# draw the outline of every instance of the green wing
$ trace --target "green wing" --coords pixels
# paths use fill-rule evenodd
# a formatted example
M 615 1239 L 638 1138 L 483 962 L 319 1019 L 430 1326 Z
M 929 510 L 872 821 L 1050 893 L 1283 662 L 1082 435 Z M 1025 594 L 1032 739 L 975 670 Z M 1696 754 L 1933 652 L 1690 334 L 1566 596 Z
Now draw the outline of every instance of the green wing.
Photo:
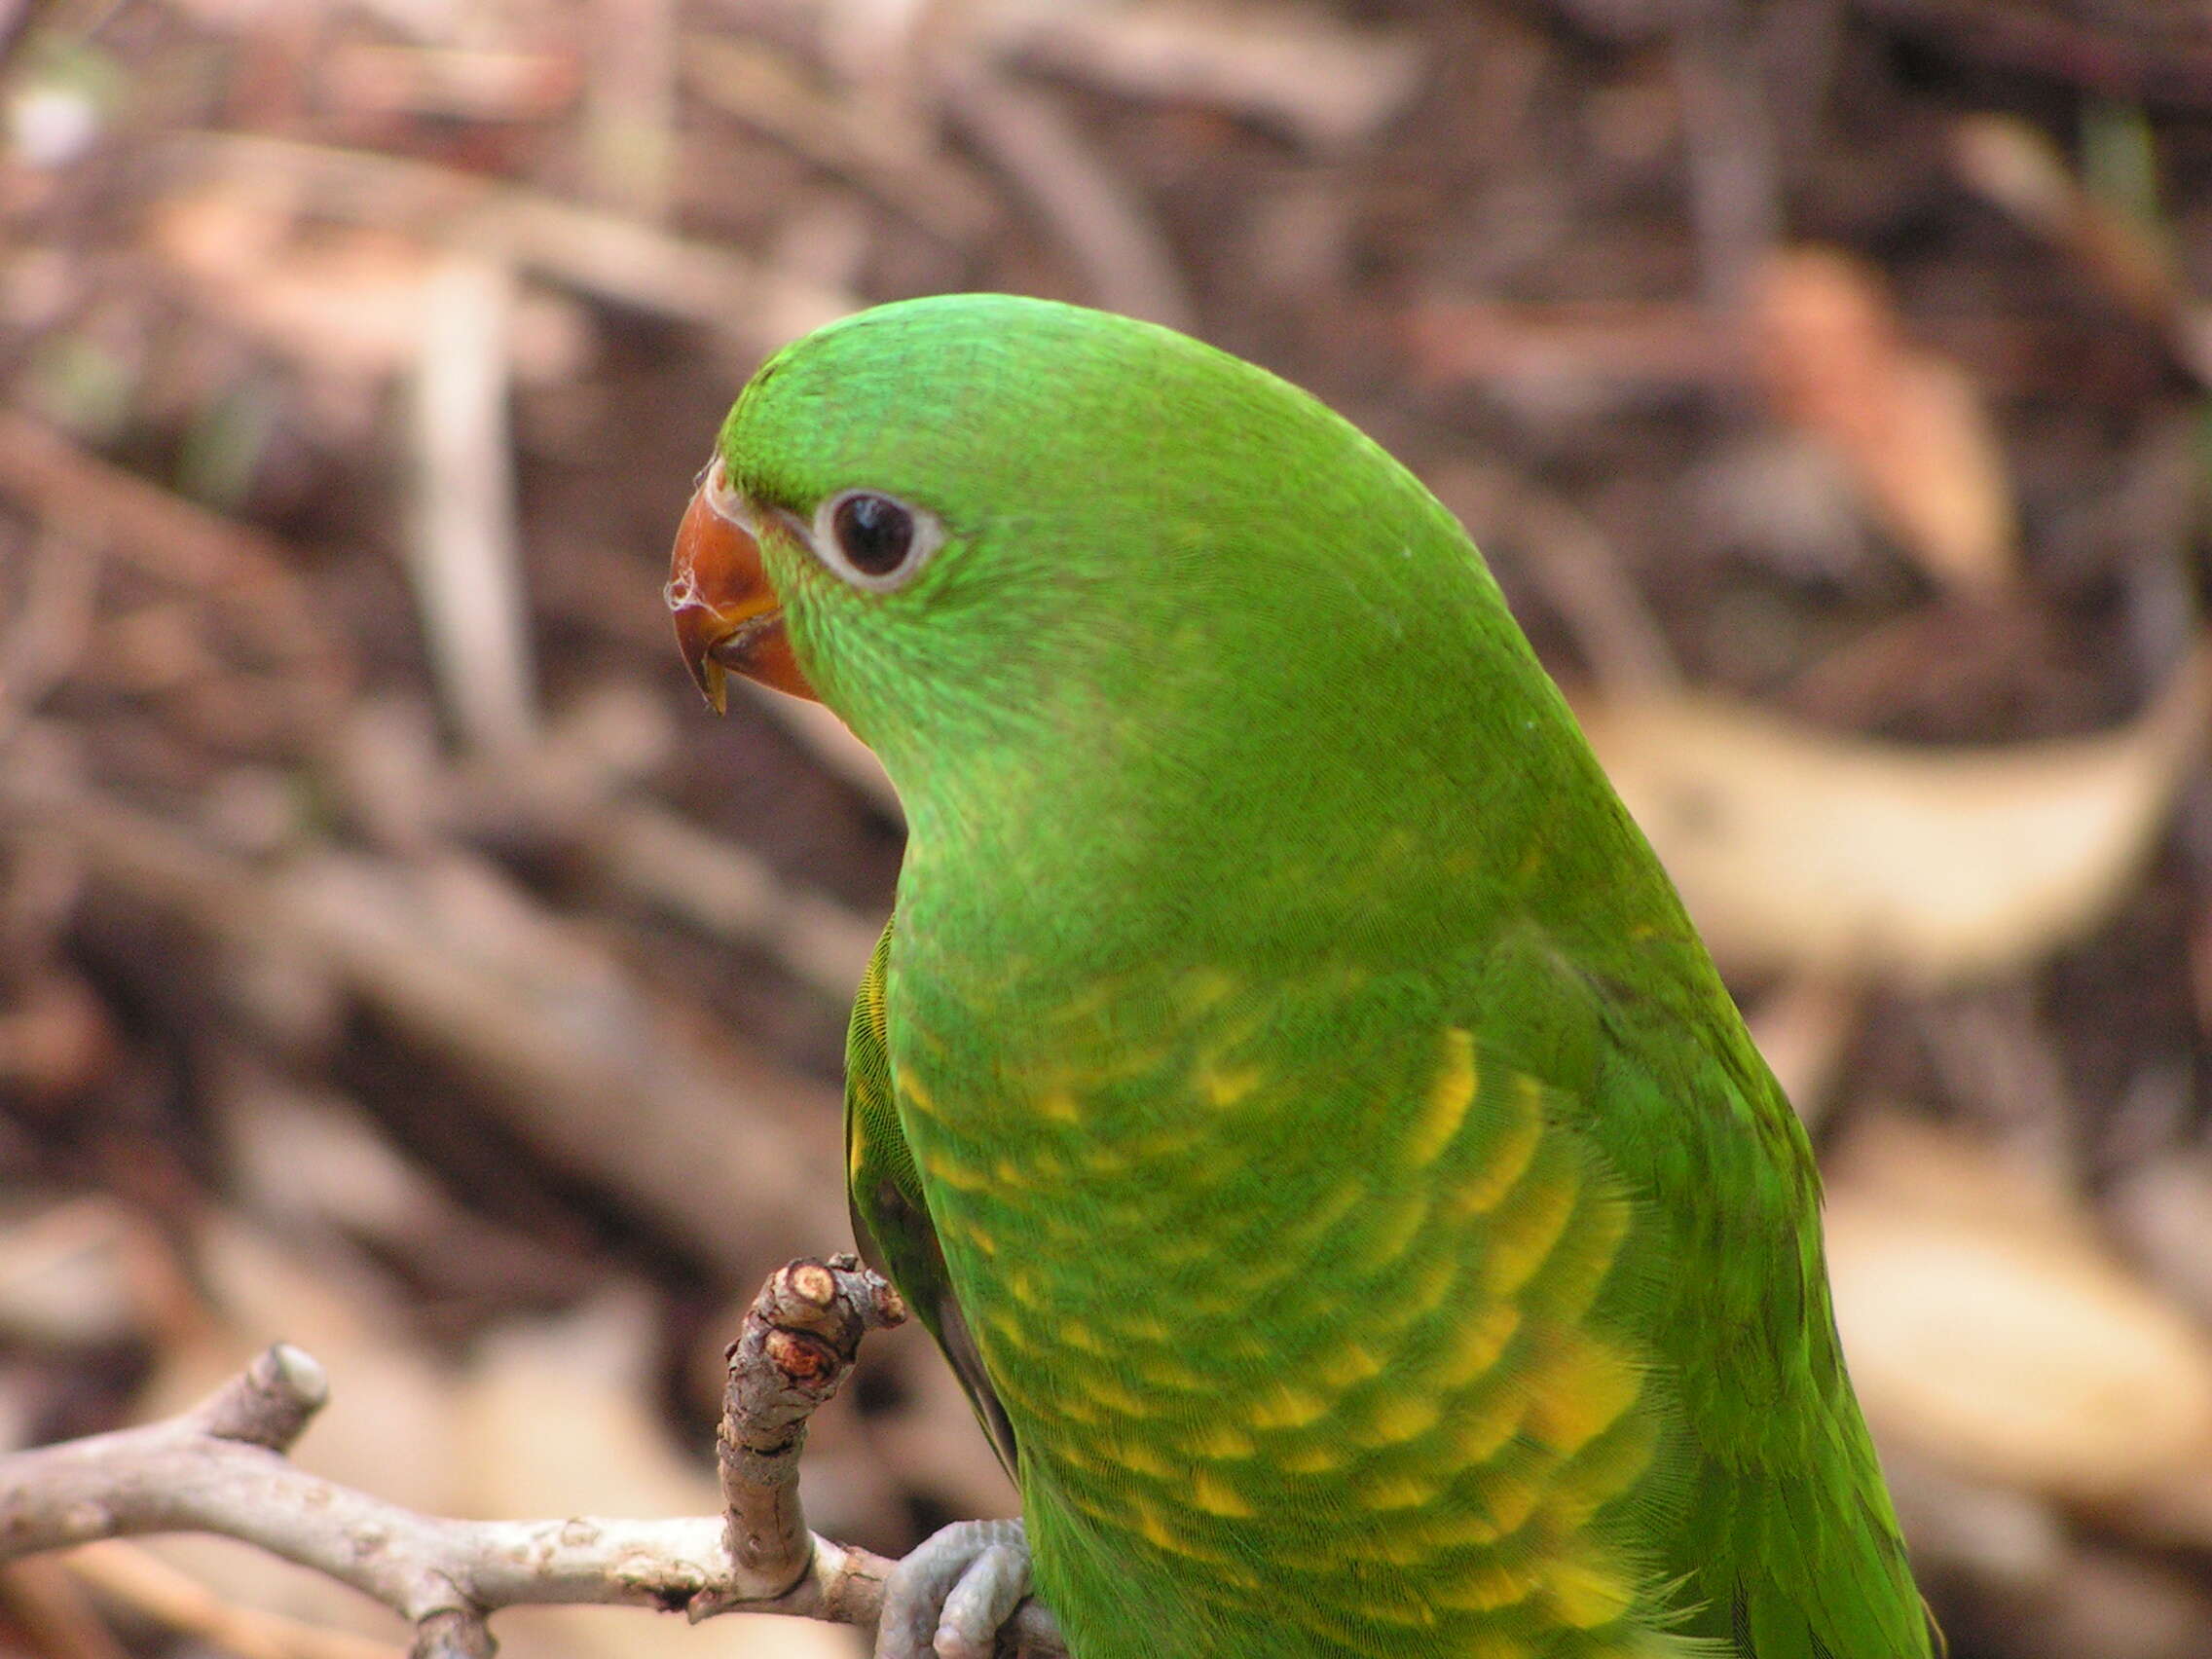
M 874 950 L 854 1006 L 847 1038 L 845 1121 L 849 1200 L 856 1240 L 864 1259 L 891 1279 L 938 1342 L 967 1392 L 981 1424 L 1010 1476 L 1015 1469 L 1014 1441 L 1011 1424 L 987 1376 L 967 1320 L 953 1291 L 911 1152 L 899 1122 L 887 1044 L 887 970 L 893 924 L 887 924 Z
M 1652 961 L 1615 960 L 1613 975 L 1588 973 L 1534 931 L 1500 942 L 1473 982 L 1473 1021 L 1482 1042 L 1527 1054 L 1562 1090 L 1563 1113 L 1637 1198 L 1651 1272 L 1624 1285 L 1627 1323 L 1647 1333 L 1676 1386 L 1688 1430 L 1687 1511 L 1661 1563 L 1701 1609 L 1682 1632 L 1716 1640 L 1743 1659 L 1927 1655 L 1933 1636 L 1838 1346 L 1818 1229 L 1819 1178 L 1798 1121 L 1736 1018 L 1685 922 L 1674 937 L 1657 929 L 1643 943 Z

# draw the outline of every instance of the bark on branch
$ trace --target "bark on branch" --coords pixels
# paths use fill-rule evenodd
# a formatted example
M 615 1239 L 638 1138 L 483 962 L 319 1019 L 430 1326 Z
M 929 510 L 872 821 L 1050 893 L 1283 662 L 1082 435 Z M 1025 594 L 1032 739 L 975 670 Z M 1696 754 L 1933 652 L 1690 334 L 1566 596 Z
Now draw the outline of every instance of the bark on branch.
M 808 1419 L 844 1382 L 865 1332 L 902 1322 L 906 1311 L 895 1289 L 849 1256 L 793 1262 L 769 1277 L 734 1345 L 719 1440 L 726 1513 L 718 1517 L 643 1520 L 589 1518 L 481 1522 L 429 1517 L 297 1469 L 285 1455 L 329 1395 L 323 1367 L 302 1350 L 279 1343 L 190 1413 L 160 1422 L 0 1456 L 0 1561 L 109 1537 L 193 1530 L 236 1538 L 337 1579 L 387 1605 L 415 1626 L 415 1659 L 488 1659 L 496 1647 L 486 1620 L 498 1608 L 522 1604 L 614 1604 L 683 1612 L 692 1621 L 728 1611 L 773 1612 L 873 1628 L 892 1561 L 814 1536 L 806 1528 L 795 1485 Z M 1030 1603 L 1012 1625 L 1001 1650 L 1025 1659 L 1066 1659 L 1049 1613 Z

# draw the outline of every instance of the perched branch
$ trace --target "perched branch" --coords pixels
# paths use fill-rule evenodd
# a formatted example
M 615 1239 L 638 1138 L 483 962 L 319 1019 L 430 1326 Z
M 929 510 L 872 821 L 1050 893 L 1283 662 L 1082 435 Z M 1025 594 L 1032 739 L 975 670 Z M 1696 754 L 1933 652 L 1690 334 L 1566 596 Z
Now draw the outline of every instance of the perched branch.
M 719 1442 L 726 1515 L 648 1521 L 582 1518 L 480 1523 L 424 1516 L 298 1469 L 284 1456 L 329 1394 L 323 1368 L 303 1350 L 277 1344 L 191 1413 L 160 1422 L 0 1456 L 0 1562 L 102 1538 L 168 1531 L 204 1531 L 242 1540 L 354 1587 L 415 1625 L 414 1659 L 488 1659 L 496 1647 L 486 1618 L 499 1607 L 526 1604 L 616 1604 L 683 1611 L 693 1622 L 725 1611 L 771 1612 L 871 1627 L 893 1562 L 812 1536 L 799 1507 L 795 1479 L 808 1418 L 844 1381 L 865 1332 L 902 1322 L 906 1310 L 894 1289 L 851 1257 L 793 1262 L 769 1278 L 734 1346 Z M 1031 1603 L 1010 1627 L 1016 1659 L 1066 1659 L 1050 1615 Z

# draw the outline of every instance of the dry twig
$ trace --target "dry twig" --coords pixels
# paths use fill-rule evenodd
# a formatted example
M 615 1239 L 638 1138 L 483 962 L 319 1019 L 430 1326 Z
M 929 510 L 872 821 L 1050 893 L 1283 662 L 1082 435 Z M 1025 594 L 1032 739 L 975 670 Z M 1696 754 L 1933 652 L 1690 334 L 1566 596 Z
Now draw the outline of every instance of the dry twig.
M 825 1123 L 814 1087 L 737 1049 L 705 1041 L 643 996 L 583 938 L 520 905 L 502 904 L 497 874 L 460 854 L 411 865 L 330 852 L 297 861 L 274 874 L 65 776 L 20 749 L 14 769 L 0 769 L 0 838 L 48 831 L 81 861 L 91 881 L 226 948 L 282 952 L 295 977 L 323 978 L 484 1086 L 483 1101 L 568 1166 L 591 1169 L 628 1195 L 675 1238 L 727 1271 L 745 1270 L 766 1238 L 816 1226 L 821 1197 L 834 1182 L 830 1150 L 809 1137 L 807 1125 Z M 746 1158 L 700 1160 L 696 1151 L 727 1137 L 742 1122 Z M 56 730 L 29 721 L 26 736 L 55 738 Z
M 1084 272 L 1097 306 L 1177 328 L 1192 329 L 1196 313 L 1178 263 L 1150 208 L 1112 172 L 1052 100 L 978 64 L 946 62 L 940 72 L 947 92 L 947 111 L 971 141 L 1010 176 Z
M 815 1537 L 806 1528 L 795 1482 L 808 1419 L 844 1382 L 865 1332 L 902 1322 L 906 1312 L 895 1290 L 850 1256 L 793 1262 L 769 1277 L 733 1346 L 720 1438 L 725 1515 L 650 1521 L 585 1518 L 482 1522 L 428 1517 L 300 1470 L 284 1456 L 328 1397 L 323 1368 L 302 1350 L 277 1344 L 195 1410 L 176 1419 L 0 1457 L 0 1562 L 99 1539 L 189 1530 L 236 1538 L 342 1581 L 388 1606 L 415 1625 L 417 1658 L 493 1652 L 488 1615 L 503 1607 L 530 1604 L 629 1604 L 682 1612 L 694 1622 L 725 1611 L 772 1612 L 869 1627 L 878 1615 L 888 1560 Z M 1063 1659 L 1051 1618 L 1032 1603 L 1012 1625 L 1015 1652 L 1027 1659 Z

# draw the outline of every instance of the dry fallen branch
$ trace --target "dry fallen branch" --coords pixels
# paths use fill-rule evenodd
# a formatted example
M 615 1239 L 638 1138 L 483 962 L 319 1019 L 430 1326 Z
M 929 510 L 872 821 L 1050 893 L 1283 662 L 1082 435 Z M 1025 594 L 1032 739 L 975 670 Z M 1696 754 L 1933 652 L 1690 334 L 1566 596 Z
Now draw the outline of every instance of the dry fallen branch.
M 763 352 L 854 309 L 858 299 L 797 278 L 719 245 L 671 235 L 658 227 L 436 166 L 368 153 L 243 134 L 184 134 L 166 147 L 170 163 L 187 181 L 253 180 L 331 220 L 401 227 L 426 240 L 461 244 L 504 260 L 529 275 L 623 306 L 715 329 L 751 353 Z
M 1245 5 L 1188 4 L 1186 0 L 1148 0 L 1142 4 L 1107 8 L 1041 7 L 1015 12 L 1006 19 L 1003 46 L 1018 58 L 1129 97 L 1211 106 L 1271 129 L 1316 152 L 1340 150 L 1373 136 L 1412 101 L 1424 71 L 1426 51 L 1414 32 L 1346 25 L 1322 9 L 1294 4 Z
M 902 1322 L 906 1312 L 896 1291 L 851 1257 L 795 1261 L 769 1277 L 733 1346 L 719 1440 L 724 1516 L 640 1520 L 585 1518 L 483 1522 L 429 1517 L 300 1470 L 284 1456 L 328 1397 L 325 1373 L 305 1351 L 277 1344 L 196 1409 L 175 1419 L 0 1457 L 0 1562 L 99 1539 L 188 1530 L 239 1539 L 346 1583 L 396 1611 L 415 1626 L 418 1658 L 493 1652 L 489 1614 L 518 1604 L 628 1604 L 683 1612 L 693 1622 L 726 1611 L 771 1612 L 867 1627 L 876 1621 L 890 1561 L 815 1537 L 806 1528 L 795 1482 L 808 1419 L 844 1382 L 866 1332 Z M 1013 1623 L 1014 1652 L 1029 1659 L 1064 1656 L 1050 1615 L 1032 1603 Z
M 536 726 L 526 586 L 521 564 L 512 437 L 509 428 L 508 339 L 515 297 L 514 273 L 500 261 L 459 252 L 448 255 L 425 285 L 419 360 L 413 382 L 412 478 L 414 532 L 408 543 L 408 564 L 436 682 L 456 727 L 469 748 L 509 754 L 526 748 Z
M 66 749 L 65 732 L 32 722 L 0 774 L 0 846 L 44 833 L 81 862 L 91 883 L 230 950 L 278 953 L 297 982 L 333 984 L 417 1047 L 482 1084 L 481 1103 L 568 1167 L 586 1169 L 625 1194 L 672 1236 L 731 1272 L 756 1271 L 764 1240 L 816 1225 L 822 1195 L 834 1191 L 835 1165 L 819 1089 L 798 1076 L 698 1030 L 638 989 L 587 937 L 517 899 L 497 871 L 461 854 L 412 865 L 328 850 L 271 867 L 232 856 L 168 823 L 67 778 L 63 767 L 37 758 Z M 742 1112 L 748 1157 L 700 1161 L 695 1150 L 730 1133 L 733 1109 Z
M 1773 254 L 1759 271 L 1751 297 L 1754 359 L 1769 397 L 1780 415 L 1829 447 L 1858 484 L 1872 513 L 1933 579 L 1979 600 L 2003 593 L 2018 579 L 2018 523 L 2002 444 L 1973 379 L 1954 360 L 1907 340 L 1894 302 L 1879 274 L 1849 255 L 1827 248 L 1801 246 Z
M 1981 1141 L 1893 1114 L 1860 1124 L 1831 1164 L 1825 1226 L 1838 1319 L 1865 1414 L 1892 1444 L 1968 1481 L 2036 1493 L 2145 1526 L 2174 1541 L 2202 1544 L 2207 1521 L 2206 1481 L 2212 1470 L 2212 1343 L 2178 1305 L 2115 1256 L 2064 1186 Z
M 1177 328 L 1193 328 L 1196 312 L 1182 270 L 1150 207 L 1095 152 L 1054 100 L 973 62 L 946 61 L 938 72 L 947 94 L 947 111 L 966 137 L 1011 178 L 1088 279 L 1091 304 Z
M 0 409 L 0 498 L 12 501 L 55 535 L 85 550 L 86 561 L 103 554 L 164 584 L 186 587 L 223 600 L 251 630 L 255 645 L 302 687 L 313 710 L 323 714 L 350 694 L 354 669 L 350 649 L 325 624 L 288 548 L 263 532 L 231 522 L 82 448 L 63 434 L 14 410 Z
M 2037 961 L 2102 923 L 2135 879 L 2199 756 L 2212 708 L 2212 645 L 2199 645 L 2144 715 L 2127 726 L 2099 735 L 1984 750 L 1918 747 L 1822 733 L 1708 696 L 1648 696 L 1583 705 L 1582 723 L 1609 775 L 1658 851 L 1718 960 L 1740 971 L 1801 970 L 1838 977 L 1873 975 L 1923 985 L 1968 982 Z
M 950 242 L 971 242 L 989 234 L 997 213 L 989 188 L 961 161 L 942 152 L 903 123 L 885 124 L 866 99 L 839 97 L 811 84 L 796 66 L 765 42 L 703 31 L 685 38 L 680 59 L 685 86 L 703 101 L 868 195 L 880 204 Z

